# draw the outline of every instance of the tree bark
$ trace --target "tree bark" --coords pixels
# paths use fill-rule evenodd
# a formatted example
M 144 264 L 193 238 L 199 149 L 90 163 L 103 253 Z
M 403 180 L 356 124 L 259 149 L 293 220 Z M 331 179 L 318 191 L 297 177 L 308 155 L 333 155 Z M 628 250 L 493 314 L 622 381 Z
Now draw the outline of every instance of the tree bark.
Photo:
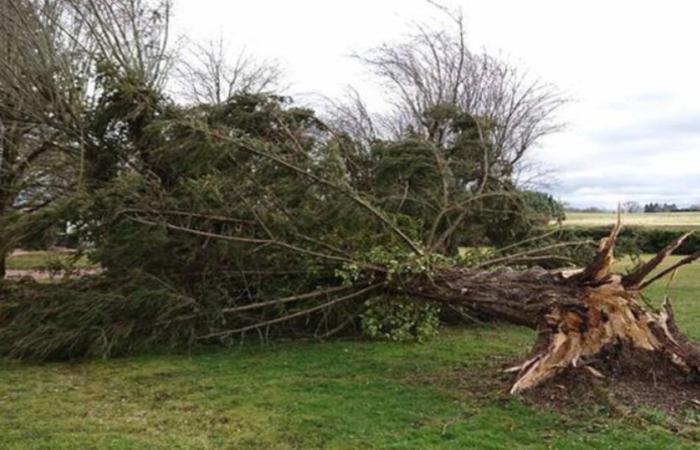
M 0 282 L 5 278 L 6 274 L 6 260 L 7 256 L 5 252 L 4 251 L 0 251 Z
M 700 350 L 681 333 L 676 325 L 670 300 L 666 299 L 660 311 L 655 312 L 643 307 L 640 301 L 640 290 L 657 279 L 658 275 L 645 282 L 654 269 L 683 242 L 687 235 L 670 244 L 654 258 L 631 274 L 625 275 L 611 273 L 612 253 L 619 229 L 618 224 L 607 239 L 602 241 L 595 260 L 583 270 L 549 271 L 542 269 L 533 269 L 526 271 L 495 271 L 447 270 L 435 275 L 431 280 L 416 280 L 405 285 L 405 292 L 415 296 L 462 308 L 471 315 L 523 325 L 538 330 L 538 337 L 530 355 L 520 364 L 507 370 L 517 374 L 510 393 L 518 393 L 538 385 L 569 367 L 586 368 L 594 377 L 605 377 L 604 373 L 594 365 L 602 354 L 613 347 L 650 352 L 658 360 L 658 364 L 669 364 L 686 375 L 700 374 Z M 665 274 L 700 257 L 699 253 L 683 259 L 665 272 Z
M 0 252 L 0 282 L 5 279 L 5 275 L 7 274 L 7 264 L 6 260 L 7 256 L 4 252 Z

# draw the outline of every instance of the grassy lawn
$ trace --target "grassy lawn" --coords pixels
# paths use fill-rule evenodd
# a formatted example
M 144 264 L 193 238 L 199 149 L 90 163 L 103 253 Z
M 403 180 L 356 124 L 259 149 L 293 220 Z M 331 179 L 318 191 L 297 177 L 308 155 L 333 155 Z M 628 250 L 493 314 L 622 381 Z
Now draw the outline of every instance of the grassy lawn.
M 700 212 L 680 212 L 678 213 L 625 213 L 622 218 L 623 224 L 627 226 L 643 226 L 659 228 L 700 228 Z M 565 226 L 580 227 L 587 227 L 613 225 L 617 219 L 617 214 L 612 212 L 604 213 L 566 212 L 567 219 L 563 222 Z
M 10 255 L 7 259 L 7 270 L 45 270 L 51 268 L 58 268 L 62 264 L 72 262 L 73 253 L 69 251 L 34 251 L 25 253 Z M 81 256 L 75 263 L 75 268 L 86 268 L 92 266 L 86 256 Z
M 504 394 L 499 370 L 505 362 L 522 355 L 532 344 L 534 333 L 515 326 L 487 325 L 444 331 L 439 337 L 424 344 L 349 341 L 280 343 L 262 348 L 254 346 L 189 355 L 150 355 L 107 361 L 72 363 L 35 364 L 0 361 L 0 449 L 46 448 L 153 449 L 258 449 L 487 448 L 561 448 L 570 449 L 601 448 L 620 449 L 698 448 L 700 437 L 697 415 L 689 412 L 688 420 L 668 418 L 658 411 L 635 411 L 634 415 L 622 417 L 605 408 L 580 408 L 560 413 Z M 680 325 L 694 338 L 700 340 L 700 265 L 684 269 L 671 288 Z M 657 300 L 663 293 L 663 284 L 648 293 Z

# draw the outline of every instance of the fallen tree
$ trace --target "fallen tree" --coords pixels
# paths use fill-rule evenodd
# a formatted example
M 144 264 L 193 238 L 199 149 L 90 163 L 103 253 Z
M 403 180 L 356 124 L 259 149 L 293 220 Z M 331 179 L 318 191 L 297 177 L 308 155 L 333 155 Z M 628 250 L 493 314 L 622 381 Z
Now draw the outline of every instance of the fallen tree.
M 210 104 L 182 105 L 168 99 L 162 91 L 164 73 L 157 69 L 166 49 L 156 51 L 153 64 L 101 54 L 96 90 L 99 100 L 81 128 L 90 145 L 80 169 L 85 179 L 77 193 L 45 210 L 47 217 L 72 224 L 77 241 L 92 244 L 91 255 L 105 271 L 99 276 L 52 286 L 5 284 L 0 292 L 0 353 L 20 358 L 53 359 L 122 355 L 157 345 L 232 344 L 254 334 L 264 341 L 275 336 L 312 336 L 323 339 L 355 328 L 368 303 L 380 297 L 392 305 L 435 303 L 455 310 L 464 317 L 516 323 L 537 330 L 539 336 L 528 358 L 508 370 L 516 375 L 510 392 L 523 392 L 574 366 L 596 377 L 605 377 L 607 364 L 642 351 L 655 364 L 666 365 L 681 374 L 696 375 L 700 366 L 698 350 L 678 331 L 669 299 L 659 312 L 642 305 L 640 290 L 669 272 L 700 257 L 695 253 L 655 276 L 652 271 L 688 237 L 681 237 L 628 275 L 610 273 L 620 223 L 600 245 L 591 263 L 574 271 L 586 243 L 557 240 L 556 229 L 537 236 L 540 213 L 533 215 L 526 193 L 515 180 L 525 153 L 539 138 L 555 130 L 552 114 L 561 102 L 548 86 L 520 75 L 504 62 L 468 51 L 461 22 L 457 16 L 457 34 L 421 31 L 406 45 L 383 47 L 367 61 L 403 93 L 394 123 L 396 134 L 366 133 L 356 127 L 374 129 L 367 110 L 345 110 L 337 127 L 330 126 L 308 108 L 295 107 L 288 97 L 240 92 Z M 149 39 L 164 43 L 168 21 L 137 20 L 141 27 L 155 27 Z M 112 2 L 94 0 L 89 19 L 101 22 Z M 140 39 L 126 39 L 125 46 L 139 56 L 143 47 L 156 48 Z M 109 39 L 125 39 L 120 33 L 108 32 Z
M 136 131 L 146 134 L 153 157 L 144 162 L 143 173 L 126 172 L 65 205 L 79 231 L 95 240 L 96 256 L 106 270 L 99 288 L 75 286 L 60 298 L 50 295 L 0 301 L 0 337 L 3 353 L 15 356 L 48 359 L 126 354 L 148 345 L 205 343 L 230 344 L 252 333 L 265 337 L 300 333 L 324 338 L 354 325 L 367 300 L 377 296 L 395 296 L 454 307 L 469 317 L 515 323 L 535 329 L 539 335 L 529 358 L 509 370 L 517 375 L 510 392 L 517 393 L 536 386 L 570 367 L 582 367 L 593 376 L 606 376 L 600 356 L 615 348 L 617 357 L 642 350 L 661 365 L 668 364 L 681 373 L 696 375 L 700 362 L 698 350 L 677 330 L 669 300 L 659 313 L 641 305 L 640 291 L 650 283 L 700 256 L 691 254 L 657 276 L 650 273 L 688 237 L 684 235 L 629 275 L 611 274 L 614 248 L 620 225 L 602 242 L 592 262 L 580 270 L 550 268 L 571 261 L 572 254 L 560 252 L 582 246 L 580 242 L 548 241 L 554 231 L 490 250 L 484 256 L 472 258 L 453 251 L 461 229 L 487 219 L 487 225 L 510 224 L 507 205 L 518 205 L 518 190 L 508 189 L 506 181 L 490 185 L 488 174 L 477 172 L 486 182 L 468 185 L 448 169 L 453 163 L 427 165 L 418 141 L 392 148 L 391 153 L 424 168 L 425 185 L 412 178 L 398 205 L 393 201 L 394 190 L 384 193 L 374 168 L 361 175 L 347 168 L 358 159 L 357 149 L 328 132 L 309 110 L 284 108 L 277 99 L 243 96 L 223 105 L 167 113 L 175 116 Z M 436 216 L 427 224 L 408 203 L 424 203 L 437 198 Z M 382 144 L 365 155 L 366 162 L 382 167 L 385 148 Z M 195 121 L 189 115 L 208 118 L 206 123 Z M 432 177 L 445 178 L 446 189 Z
M 7 297 L 0 304 L 0 335 L 9 347 L 3 347 L 3 352 L 16 356 L 47 357 L 81 356 L 103 343 L 118 349 L 122 339 L 129 343 L 129 352 L 138 349 L 140 343 L 163 343 L 159 335 L 175 341 L 183 340 L 182 332 L 190 341 L 215 342 L 251 331 L 268 333 L 271 327 L 301 319 L 320 322 L 324 313 L 341 304 L 361 305 L 364 300 L 380 294 L 400 294 L 417 302 L 432 302 L 458 308 L 468 317 L 518 324 L 537 330 L 537 339 L 529 355 L 520 363 L 505 370 L 515 375 L 509 392 L 516 394 L 535 387 L 569 369 L 575 368 L 593 378 L 606 378 L 606 371 L 624 364 L 624 360 L 642 358 L 660 372 L 671 371 L 688 380 L 695 380 L 700 373 L 700 349 L 685 337 L 676 324 L 670 299 L 666 298 L 659 312 L 642 304 L 640 290 L 700 258 L 700 252 L 683 258 L 661 271 L 655 269 L 688 237 L 689 233 L 671 243 L 654 257 L 628 274 L 612 273 L 614 244 L 620 229 L 619 223 L 600 244 L 593 262 L 581 269 L 546 270 L 536 267 L 528 269 L 435 267 L 426 271 L 396 270 L 384 265 L 358 267 L 355 283 L 330 286 L 311 292 L 263 301 L 254 301 L 234 306 L 216 308 L 215 317 L 226 316 L 235 324 L 235 317 L 259 310 L 277 310 L 277 315 L 267 320 L 256 318 L 246 326 L 232 327 L 208 317 L 201 302 L 173 294 L 169 287 L 160 285 L 148 292 L 139 282 L 128 288 L 126 296 L 119 300 L 114 283 L 103 279 L 108 293 L 102 296 L 73 287 L 74 298 L 48 301 L 46 295 L 19 300 L 17 295 Z M 73 355 L 51 353 L 67 347 L 76 351 Z M 521 256 L 517 253 L 501 259 L 516 260 Z M 295 305 L 284 314 L 279 307 Z M 55 346 L 45 347 L 46 338 Z M 10 334 L 18 329 L 25 334 Z M 36 331 L 27 329 L 38 324 Z M 208 236 L 220 240 L 224 236 Z
M 309 315 L 338 303 L 364 299 L 373 291 L 380 290 L 400 293 L 417 301 L 425 300 L 459 308 L 471 317 L 522 325 L 536 330 L 538 335 L 530 355 L 521 363 L 505 371 L 516 374 L 510 393 L 519 393 L 537 386 L 569 368 L 585 369 L 592 377 L 605 378 L 605 367 L 616 365 L 627 358 L 636 358 L 635 353 L 641 352 L 659 368 L 671 365 L 676 372 L 691 379 L 700 375 L 700 348 L 689 341 L 676 325 L 670 298 L 666 297 L 660 311 L 655 311 L 641 302 L 641 290 L 700 257 L 700 252 L 688 256 L 659 272 L 653 272 L 691 233 L 686 234 L 671 243 L 654 257 L 628 274 L 612 273 L 614 246 L 622 225 L 618 222 L 607 238 L 602 240 L 593 261 L 582 269 L 545 270 L 537 267 L 525 270 L 464 268 L 437 268 L 424 273 L 392 276 L 390 268 L 383 266 L 361 268 L 362 279 L 369 280 L 352 286 L 339 286 L 316 293 L 295 296 L 223 310 L 224 313 L 233 313 L 290 302 L 297 302 L 320 296 L 328 297 L 324 304 L 249 326 L 205 335 L 200 339 L 209 339 L 247 331 Z M 520 253 L 482 264 L 483 265 L 519 260 Z

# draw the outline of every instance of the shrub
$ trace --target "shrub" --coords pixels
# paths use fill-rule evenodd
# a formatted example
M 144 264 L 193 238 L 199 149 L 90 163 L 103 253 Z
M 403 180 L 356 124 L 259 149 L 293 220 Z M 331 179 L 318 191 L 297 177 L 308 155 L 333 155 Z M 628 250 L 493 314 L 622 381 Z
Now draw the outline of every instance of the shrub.
M 422 342 L 436 335 L 439 327 L 439 309 L 436 305 L 416 302 L 409 299 L 382 296 L 368 300 L 365 304 L 366 308 L 361 315 L 362 330 L 364 335 L 372 339 L 387 340 L 399 342 L 412 341 Z
M 639 227 L 627 227 L 622 230 L 618 243 L 619 250 L 623 253 L 630 253 L 636 251 L 644 253 L 656 253 L 660 251 L 670 242 L 678 238 L 689 231 L 685 230 Z M 598 240 L 608 235 L 610 231 L 610 227 L 593 227 L 587 228 L 564 229 L 562 239 L 567 240 L 585 239 Z M 684 255 L 688 255 L 700 251 L 700 234 L 694 232 L 675 252 L 675 254 Z

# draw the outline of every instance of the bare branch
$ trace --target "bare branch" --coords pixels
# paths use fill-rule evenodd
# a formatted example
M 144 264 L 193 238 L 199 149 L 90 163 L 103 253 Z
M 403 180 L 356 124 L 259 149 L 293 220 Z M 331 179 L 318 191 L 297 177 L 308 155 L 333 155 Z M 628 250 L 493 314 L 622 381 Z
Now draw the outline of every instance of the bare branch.
M 658 280 L 675 271 L 682 266 L 690 264 L 699 259 L 700 259 L 700 251 L 686 257 L 680 260 L 661 272 L 655 276 L 646 281 L 639 286 L 639 291 L 644 289 Z
M 348 295 L 337 298 L 318 306 L 306 309 L 298 312 L 255 324 L 236 329 L 213 333 L 197 337 L 198 340 L 210 339 L 212 338 L 229 336 L 232 334 L 242 333 L 250 330 L 257 329 L 261 327 L 287 321 L 297 318 L 305 316 L 324 309 L 339 303 L 351 300 L 362 296 L 384 285 L 384 282 L 372 285 Z
M 660 264 L 679 247 L 680 247 L 689 236 L 693 234 L 693 230 L 681 236 L 672 242 L 659 252 L 653 258 L 633 272 L 627 275 L 622 278 L 622 284 L 626 287 L 636 286 L 643 282 L 644 278 L 647 276 Z
M 190 42 L 188 50 L 183 57 L 179 59 L 176 69 L 177 77 L 182 95 L 189 101 L 198 104 L 222 104 L 238 93 L 248 93 L 255 94 L 272 92 L 282 88 L 281 82 L 283 74 L 281 69 L 275 61 L 265 60 L 259 60 L 248 54 L 245 48 L 241 49 L 233 64 L 227 60 L 229 51 L 227 44 L 220 38 L 216 41 L 211 41 L 205 45 Z

